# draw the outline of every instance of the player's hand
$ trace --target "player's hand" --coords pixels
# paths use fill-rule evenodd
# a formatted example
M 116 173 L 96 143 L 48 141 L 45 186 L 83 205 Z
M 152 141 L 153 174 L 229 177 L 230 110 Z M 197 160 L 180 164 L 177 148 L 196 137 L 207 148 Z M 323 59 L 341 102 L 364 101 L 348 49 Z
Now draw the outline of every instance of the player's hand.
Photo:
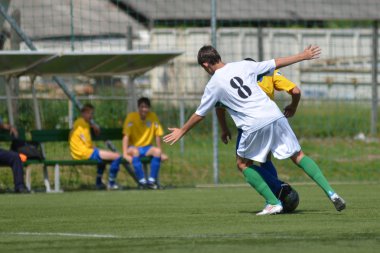
M 97 136 L 100 135 L 101 131 L 100 127 L 96 124 L 92 124 L 91 126 L 93 130 L 95 135 Z
M 296 112 L 297 109 L 298 108 L 292 105 L 289 105 L 285 107 L 284 110 L 284 114 L 286 118 L 288 118 L 293 117 Z
M 161 161 L 165 161 L 169 159 L 168 155 L 167 155 L 164 153 L 162 153 L 161 156 Z
M 123 158 L 131 164 L 132 162 L 132 156 L 131 156 L 127 154 L 123 154 Z
M 224 144 L 225 144 L 229 143 L 227 142 L 231 140 L 232 136 L 230 131 L 229 130 L 228 128 L 227 130 L 223 131 L 221 135 L 221 139 Z
M 166 143 L 170 143 L 168 144 L 172 145 L 178 141 L 184 134 L 183 130 L 179 128 L 168 128 L 169 131 L 171 131 L 171 133 L 163 137 L 163 141 Z
M 320 57 L 321 53 L 321 48 L 319 46 L 315 46 L 309 45 L 302 53 L 304 60 L 308 60 L 317 59 Z
M 16 128 L 12 126 L 9 127 L 10 135 L 16 137 L 14 138 L 18 138 L 18 132 Z

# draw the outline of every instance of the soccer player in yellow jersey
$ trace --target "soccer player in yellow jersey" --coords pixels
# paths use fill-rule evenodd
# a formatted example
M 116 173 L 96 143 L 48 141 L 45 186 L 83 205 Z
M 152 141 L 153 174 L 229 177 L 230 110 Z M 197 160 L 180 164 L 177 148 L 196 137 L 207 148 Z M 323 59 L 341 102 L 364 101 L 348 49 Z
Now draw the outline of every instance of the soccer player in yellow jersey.
M 145 188 L 146 187 L 152 189 L 158 189 L 158 176 L 160 168 L 162 151 L 161 146 L 161 136 L 164 134 L 158 118 L 156 114 L 150 111 L 151 106 L 150 99 L 143 97 L 138 100 L 138 112 L 129 113 L 126 118 L 123 125 L 123 157 L 127 160 L 131 161 L 135 170 L 135 173 L 140 185 Z M 150 175 L 147 182 L 142 166 L 141 158 L 147 156 L 152 156 L 150 170 Z M 157 146 L 153 146 L 153 140 L 154 138 Z
M 119 189 L 115 181 L 117 174 L 119 170 L 119 166 L 122 158 L 118 153 L 106 150 L 99 149 L 94 146 L 92 142 L 91 131 L 91 127 L 90 123 L 93 117 L 94 107 L 90 104 L 85 104 L 81 110 L 81 116 L 75 121 L 72 129 L 70 133 L 69 139 L 71 155 L 73 159 L 80 160 L 95 160 L 99 162 L 99 164 L 104 164 L 103 161 L 108 160 L 112 161 L 109 172 L 109 180 L 107 188 L 111 190 Z M 99 166 L 97 175 L 96 184 L 97 188 L 102 188 L 102 184 L 103 184 L 101 180 L 104 169 L 104 166 Z
M 281 91 L 286 91 L 291 95 L 292 99 L 291 103 L 284 108 L 284 115 L 288 118 L 294 116 L 298 106 L 299 100 L 300 102 L 301 93 L 300 89 L 292 82 L 285 77 L 280 71 L 276 70 L 272 76 L 264 76 L 259 78 L 258 83 L 261 88 L 268 96 L 272 100 L 274 100 L 274 90 Z

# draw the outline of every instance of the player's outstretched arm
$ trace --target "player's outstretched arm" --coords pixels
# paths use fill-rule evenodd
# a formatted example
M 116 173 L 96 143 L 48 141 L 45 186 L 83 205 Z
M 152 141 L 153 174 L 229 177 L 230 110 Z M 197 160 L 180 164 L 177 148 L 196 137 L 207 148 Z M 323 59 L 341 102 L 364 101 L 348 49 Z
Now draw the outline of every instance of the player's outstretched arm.
M 319 58 L 321 53 L 321 48 L 318 46 L 312 46 L 310 45 L 302 52 L 298 54 L 291 56 L 279 58 L 275 59 L 276 67 L 276 69 L 291 65 L 295 63 L 300 62 L 306 60 L 311 60 Z
M 225 113 L 225 109 L 220 107 L 218 107 L 214 110 L 216 110 L 216 114 L 220 125 L 222 130 L 221 138 L 223 143 L 227 144 L 230 139 L 231 141 L 231 134 L 230 130 L 229 130 L 226 122 Z
M 182 128 L 168 128 L 171 132 L 171 133 L 163 137 L 163 141 L 166 143 L 170 143 L 170 145 L 171 145 L 178 141 L 183 136 L 193 127 L 205 117 L 201 116 L 200 116 L 194 113 L 190 118 L 184 125 Z

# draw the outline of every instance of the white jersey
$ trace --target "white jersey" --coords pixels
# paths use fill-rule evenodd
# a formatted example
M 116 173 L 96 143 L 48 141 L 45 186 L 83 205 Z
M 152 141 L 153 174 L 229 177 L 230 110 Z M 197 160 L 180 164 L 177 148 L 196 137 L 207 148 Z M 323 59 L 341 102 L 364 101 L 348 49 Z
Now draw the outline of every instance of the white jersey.
M 219 104 L 227 109 L 235 123 L 237 127 L 245 131 L 252 132 L 262 128 L 280 118 L 285 116 L 277 106 L 264 92 L 257 83 L 258 78 L 265 75 L 272 75 L 276 67 L 274 59 L 262 62 L 244 61 L 229 63 L 216 71 L 206 86 L 200 105 L 195 113 L 200 116 L 204 116 L 212 109 Z

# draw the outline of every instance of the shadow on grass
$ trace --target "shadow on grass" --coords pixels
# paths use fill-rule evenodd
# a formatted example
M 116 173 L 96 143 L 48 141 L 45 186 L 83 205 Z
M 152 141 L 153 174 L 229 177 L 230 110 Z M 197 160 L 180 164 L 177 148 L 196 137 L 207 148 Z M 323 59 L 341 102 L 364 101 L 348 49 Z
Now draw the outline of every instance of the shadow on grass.
M 316 214 L 332 214 L 328 211 L 322 210 L 295 210 L 295 211 L 287 213 L 281 213 L 281 215 L 299 215 Z M 239 213 L 244 214 L 249 214 L 256 215 L 256 213 L 260 212 L 263 210 L 250 211 L 242 210 L 244 211 L 239 211 Z

